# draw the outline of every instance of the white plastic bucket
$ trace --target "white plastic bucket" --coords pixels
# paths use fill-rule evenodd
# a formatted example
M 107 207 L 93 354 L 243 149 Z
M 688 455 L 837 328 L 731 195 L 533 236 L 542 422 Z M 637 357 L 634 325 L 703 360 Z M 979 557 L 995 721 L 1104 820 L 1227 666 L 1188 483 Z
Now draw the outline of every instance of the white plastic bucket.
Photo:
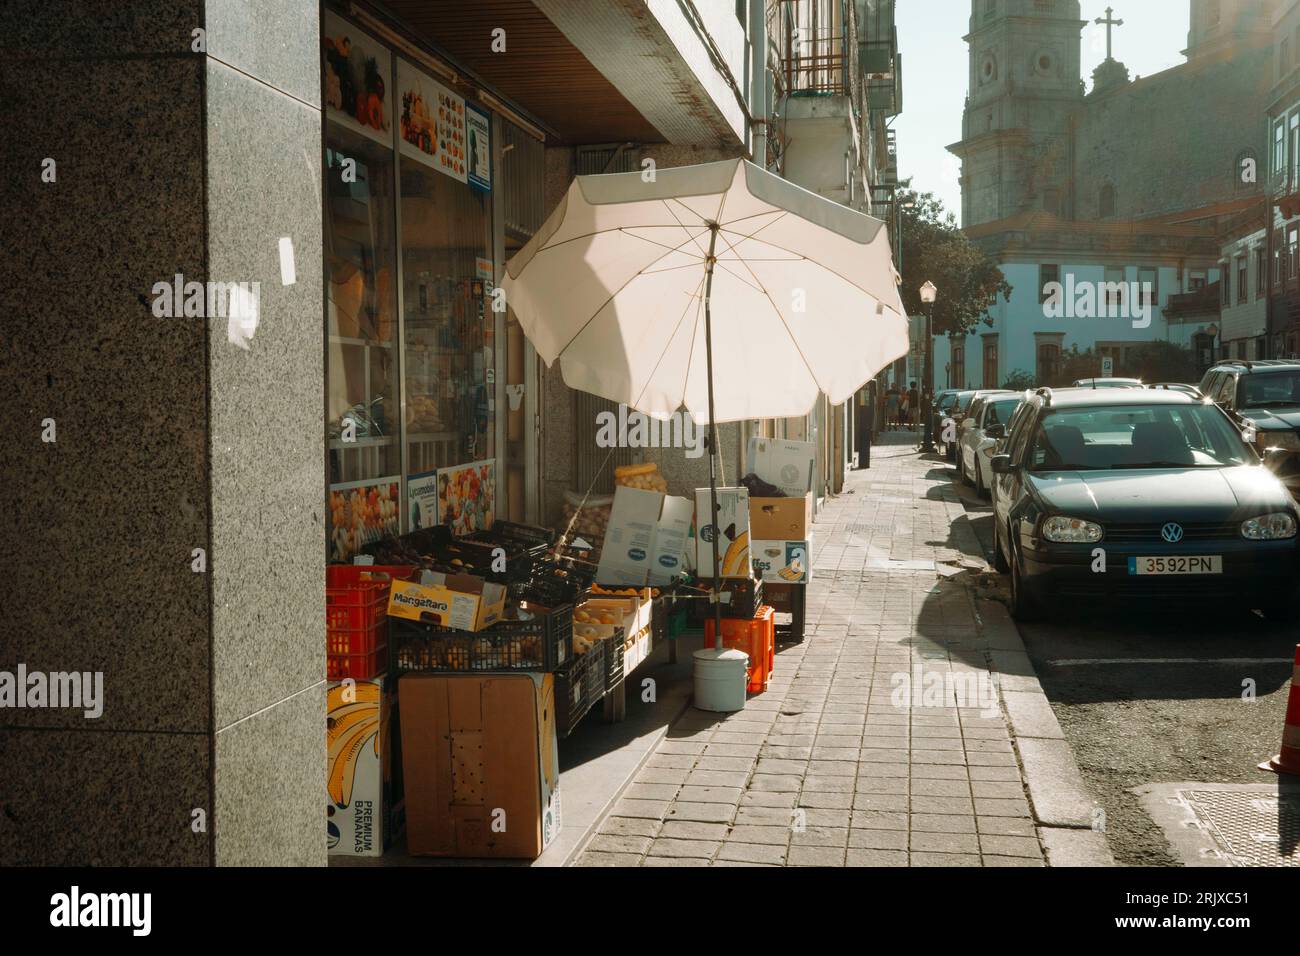
M 744 651 L 728 648 L 706 648 L 694 652 L 694 706 L 702 710 L 716 712 L 731 712 L 744 710 L 747 694 L 749 656 Z

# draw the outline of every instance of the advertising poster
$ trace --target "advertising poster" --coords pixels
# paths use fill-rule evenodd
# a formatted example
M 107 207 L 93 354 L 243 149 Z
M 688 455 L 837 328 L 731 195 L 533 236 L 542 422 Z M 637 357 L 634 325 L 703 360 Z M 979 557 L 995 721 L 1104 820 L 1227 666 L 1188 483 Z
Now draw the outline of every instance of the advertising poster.
M 364 547 L 386 536 L 396 536 L 399 532 L 399 480 L 395 477 L 376 480 L 369 480 L 331 485 L 329 495 L 330 518 L 329 537 L 329 560 L 347 562 Z
M 494 522 L 495 496 L 495 460 L 486 460 L 438 470 L 438 503 L 443 523 L 450 526 L 454 534 L 459 535 L 490 528 Z
M 467 140 L 466 160 L 468 181 L 470 185 L 484 192 L 491 192 L 491 155 L 490 122 L 488 115 L 472 106 L 466 105 L 464 114 Z
M 438 472 L 434 470 L 408 476 L 407 493 L 409 517 L 409 528 L 413 530 L 431 527 L 440 523 L 440 513 L 438 489 Z
M 329 11 L 325 11 L 323 25 L 324 68 L 326 113 L 329 119 L 386 146 L 391 146 L 391 104 L 386 87 L 391 76 L 391 55 L 381 44 L 349 23 Z
M 399 57 L 397 74 L 399 90 L 401 150 L 403 154 L 414 158 L 462 182 L 467 182 L 465 100 Z

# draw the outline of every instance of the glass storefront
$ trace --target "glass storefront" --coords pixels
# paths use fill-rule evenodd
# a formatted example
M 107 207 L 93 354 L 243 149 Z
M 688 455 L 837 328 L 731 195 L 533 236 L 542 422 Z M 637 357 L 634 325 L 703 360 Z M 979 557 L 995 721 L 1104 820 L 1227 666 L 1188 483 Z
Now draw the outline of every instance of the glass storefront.
M 490 295 L 494 276 L 489 116 L 344 18 L 327 11 L 324 19 L 327 323 L 326 401 L 329 497 L 329 560 L 344 560 L 378 538 L 444 522 L 460 533 L 490 525 L 495 514 L 497 450 L 495 424 L 496 345 Z

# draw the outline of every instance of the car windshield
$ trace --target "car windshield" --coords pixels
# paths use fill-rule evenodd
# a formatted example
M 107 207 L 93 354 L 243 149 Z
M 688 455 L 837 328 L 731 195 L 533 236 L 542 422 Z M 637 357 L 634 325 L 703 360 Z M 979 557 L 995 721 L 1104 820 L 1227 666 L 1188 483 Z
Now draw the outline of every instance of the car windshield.
M 1223 413 L 1215 406 L 1198 404 L 1178 405 L 1131 405 L 1049 410 L 1037 428 L 1027 462 L 1030 471 L 1091 470 L 1162 468 L 1219 467 L 1244 464 L 1254 460 L 1252 453 Z
M 959 397 L 958 393 L 948 393 L 940 396 L 938 406 L 941 411 L 947 411 L 957 404 Z
M 990 402 L 984 421 L 984 429 L 994 424 L 1007 424 L 1015 408 L 1023 401 L 1018 397 Z
M 1244 377 L 1245 386 L 1244 407 L 1257 407 L 1287 405 L 1300 405 L 1300 368 L 1284 372 L 1266 373 L 1255 373 Z

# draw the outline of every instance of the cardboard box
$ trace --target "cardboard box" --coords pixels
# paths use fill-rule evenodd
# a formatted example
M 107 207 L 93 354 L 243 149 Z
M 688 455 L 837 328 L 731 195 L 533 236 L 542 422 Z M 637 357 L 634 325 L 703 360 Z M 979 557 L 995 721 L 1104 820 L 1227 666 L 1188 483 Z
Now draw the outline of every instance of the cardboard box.
M 713 535 L 719 534 L 720 577 L 747 578 L 751 576 L 749 540 L 750 526 L 748 490 L 743 487 L 717 488 L 718 516 L 708 521 L 711 505 L 710 489 L 696 489 L 696 510 L 698 533 L 696 539 L 696 565 L 699 577 L 709 579 L 713 578 Z
M 811 578 L 811 541 L 806 540 L 753 540 L 752 545 L 754 566 L 763 583 L 786 584 L 806 584 Z
M 809 536 L 812 525 L 812 494 L 808 493 L 802 496 L 782 498 L 750 497 L 750 529 L 752 538 L 766 540 L 799 540 Z
M 789 440 L 751 437 L 748 444 L 747 457 L 748 472 L 781 489 L 789 497 L 799 497 L 813 490 L 813 477 L 815 469 L 816 447 L 813 443 Z
M 400 679 L 399 688 L 403 726 L 402 753 L 405 788 L 407 843 L 410 854 L 447 857 L 535 859 L 553 841 L 561 826 L 553 675 L 537 673 L 485 675 L 406 674 Z
M 611 586 L 629 585 L 636 586 L 667 584 L 684 569 L 683 558 L 692 512 L 689 500 L 620 485 L 616 490 L 596 576 L 597 583 Z
M 390 589 L 388 615 L 470 631 L 482 630 L 503 617 L 506 592 L 506 587 L 469 574 L 450 575 L 424 571 L 419 583 L 394 581 Z
M 330 683 L 327 689 L 327 846 L 329 855 L 379 857 L 402 829 L 403 809 L 400 763 L 395 758 L 399 736 L 392 687 L 384 676 L 376 679 Z

